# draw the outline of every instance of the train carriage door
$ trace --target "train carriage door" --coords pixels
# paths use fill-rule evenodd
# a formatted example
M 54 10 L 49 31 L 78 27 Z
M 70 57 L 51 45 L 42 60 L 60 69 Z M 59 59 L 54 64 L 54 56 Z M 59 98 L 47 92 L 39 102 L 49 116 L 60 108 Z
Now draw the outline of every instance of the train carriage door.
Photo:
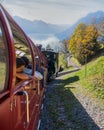
M 11 100 L 12 90 L 11 92 L 13 85 L 13 69 L 14 69 L 12 65 L 13 63 L 13 56 L 12 58 L 13 54 L 12 53 L 13 49 L 11 43 L 12 45 L 12 37 L 11 39 L 12 35 L 7 20 L 3 11 L 0 6 L 0 130 L 12 130 L 12 111 Z

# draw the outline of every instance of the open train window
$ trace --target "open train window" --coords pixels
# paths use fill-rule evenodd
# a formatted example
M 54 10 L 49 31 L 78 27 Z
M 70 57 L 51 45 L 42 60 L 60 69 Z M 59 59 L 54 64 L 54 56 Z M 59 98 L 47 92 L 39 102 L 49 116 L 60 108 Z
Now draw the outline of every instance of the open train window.
M 4 32 L 3 27 L 1 20 L 0 21 L 0 93 L 5 92 L 3 91 L 7 90 L 8 79 L 9 69 L 9 62 L 8 53 L 7 44 L 6 37 Z
M 12 22 L 10 22 L 11 29 L 13 34 L 14 40 L 15 46 L 14 44 L 15 48 L 16 58 L 23 58 L 24 57 L 28 59 L 29 62 L 28 65 L 24 64 L 26 65 L 25 68 L 25 72 L 23 73 L 26 73 L 30 75 L 32 75 L 32 69 L 33 71 L 32 67 L 31 70 L 29 70 L 30 68 L 27 67 L 31 64 L 32 65 L 33 64 L 31 51 L 28 41 L 25 35 L 21 29 L 15 24 Z M 18 83 L 17 80 L 16 83 Z M 23 60 L 25 59 L 21 59 Z
M 39 71 L 40 69 L 40 58 L 38 52 L 38 51 L 35 47 L 36 46 L 32 46 L 34 47 L 34 53 L 36 55 L 34 55 L 36 62 L 36 70 Z

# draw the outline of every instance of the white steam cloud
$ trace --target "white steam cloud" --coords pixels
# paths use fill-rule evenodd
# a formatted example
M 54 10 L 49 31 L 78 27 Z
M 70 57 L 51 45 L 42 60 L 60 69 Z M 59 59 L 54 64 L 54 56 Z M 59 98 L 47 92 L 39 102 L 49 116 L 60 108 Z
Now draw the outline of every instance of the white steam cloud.
M 60 51 L 64 51 L 64 47 L 62 43 L 61 41 L 60 43 L 60 40 L 54 36 L 52 37 L 50 37 L 45 40 L 36 40 L 32 39 L 35 44 L 41 44 L 43 48 L 45 48 L 46 49 L 48 45 L 49 45 L 51 49 L 52 49 L 56 52 Z

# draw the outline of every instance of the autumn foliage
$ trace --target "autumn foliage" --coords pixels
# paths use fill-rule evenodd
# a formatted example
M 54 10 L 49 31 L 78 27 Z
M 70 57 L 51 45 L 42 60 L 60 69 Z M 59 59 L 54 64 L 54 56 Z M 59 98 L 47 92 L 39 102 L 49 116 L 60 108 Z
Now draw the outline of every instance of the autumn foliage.
M 75 57 L 76 58 L 77 58 L 80 63 L 83 64 L 85 63 L 85 59 L 89 60 L 91 57 L 92 56 L 96 54 L 96 53 L 100 48 L 100 44 L 97 42 L 98 32 L 95 26 L 93 25 L 88 25 L 88 26 L 83 23 L 82 23 L 78 25 L 71 37 L 69 41 L 69 49 L 71 52 Z

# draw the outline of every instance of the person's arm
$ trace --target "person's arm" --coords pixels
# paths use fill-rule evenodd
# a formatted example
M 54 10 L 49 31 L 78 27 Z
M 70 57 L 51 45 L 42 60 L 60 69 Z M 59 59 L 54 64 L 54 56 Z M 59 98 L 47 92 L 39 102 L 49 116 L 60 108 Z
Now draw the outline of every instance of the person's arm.
M 16 77 L 22 80 L 26 80 L 31 78 L 26 74 L 22 73 L 16 73 Z

